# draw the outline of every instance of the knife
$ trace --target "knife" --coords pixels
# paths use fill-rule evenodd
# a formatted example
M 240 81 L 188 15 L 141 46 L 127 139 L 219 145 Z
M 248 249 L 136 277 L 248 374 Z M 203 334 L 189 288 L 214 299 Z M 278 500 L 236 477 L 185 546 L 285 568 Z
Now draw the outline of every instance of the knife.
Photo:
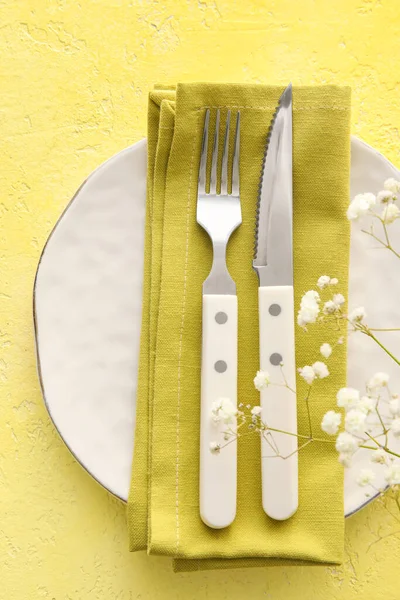
M 294 325 L 292 211 L 293 200 L 292 193 L 292 87 L 290 83 L 282 94 L 272 119 L 267 138 L 260 179 L 256 219 L 253 267 L 258 276 L 259 284 L 258 300 L 259 304 L 260 369 L 270 373 L 271 381 L 280 385 L 270 385 L 261 391 L 261 419 L 268 429 L 261 436 L 262 472 L 262 505 L 267 515 L 276 520 L 286 520 L 296 512 L 298 505 L 298 475 L 296 385 Z

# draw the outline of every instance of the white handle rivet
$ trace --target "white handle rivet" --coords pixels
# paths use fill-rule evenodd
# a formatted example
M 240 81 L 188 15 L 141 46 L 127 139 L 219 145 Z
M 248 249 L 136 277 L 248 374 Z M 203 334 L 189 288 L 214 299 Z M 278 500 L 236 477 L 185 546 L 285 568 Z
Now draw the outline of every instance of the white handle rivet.
M 271 304 L 269 308 L 269 313 L 273 316 L 278 316 L 281 312 L 281 306 L 278 304 Z
M 281 364 L 283 359 L 282 360 L 282 356 L 278 353 L 273 353 L 270 357 L 270 363 L 275 366 L 277 366 Z
M 215 321 L 219 324 L 224 324 L 226 323 L 228 319 L 228 315 L 224 312 L 217 312 L 215 316 Z
M 226 362 L 222 360 L 218 360 L 214 365 L 215 370 L 219 373 L 222 373 L 226 371 L 227 369 L 227 364 Z

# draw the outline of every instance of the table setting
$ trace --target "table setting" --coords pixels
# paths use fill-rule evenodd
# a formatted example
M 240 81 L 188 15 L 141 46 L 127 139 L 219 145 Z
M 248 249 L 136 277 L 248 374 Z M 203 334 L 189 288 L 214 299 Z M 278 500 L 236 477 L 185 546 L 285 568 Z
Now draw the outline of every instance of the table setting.
M 336 3 L 206 0 L 198 2 L 111 0 L 84 3 L 50 0 L 34 4 L 6 2 L 1 4 L 0 50 L 2 54 L 0 248 L 0 416 L 2 436 L 0 452 L 0 569 L 4 598 L 65 600 L 183 600 L 264 599 L 395 600 L 398 596 L 397 572 L 400 555 L 400 277 L 400 151 L 398 127 L 400 112 L 396 64 L 399 48 L 400 5 L 392 0 L 348 0 Z
M 180 83 L 175 86 L 156 85 L 148 97 L 147 138 L 113 156 L 85 180 L 58 221 L 41 254 L 34 285 L 34 317 L 39 378 L 46 407 L 59 434 L 80 464 L 104 487 L 126 504 L 129 550 L 170 557 L 176 572 L 275 566 L 336 565 L 343 563 L 345 519 L 398 486 L 396 464 L 400 445 L 396 433 L 399 342 L 395 338 L 398 284 L 393 275 L 396 247 L 360 222 L 368 217 L 377 219 L 394 241 L 398 228 L 396 204 L 400 173 L 382 154 L 350 134 L 351 88 L 337 85 L 308 86 L 212 83 Z

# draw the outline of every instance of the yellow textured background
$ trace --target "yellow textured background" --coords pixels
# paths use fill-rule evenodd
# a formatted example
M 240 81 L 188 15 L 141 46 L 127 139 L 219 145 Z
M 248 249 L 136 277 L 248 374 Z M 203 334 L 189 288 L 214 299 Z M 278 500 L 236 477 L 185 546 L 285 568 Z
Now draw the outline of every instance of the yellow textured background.
M 53 429 L 42 403 L 35 367 L 31 303 L 33 279 L 40 252 L 58 216 L 84 178 L 104 159 L 145 135 L 146 96 L 154 81 L 171 83 L 180 80 L 209 80 L 304 84 L 337 83 L 353 86 L 352 130 L 399 165 L 400 80 L 400 4 L 398 0 L 276 0 L 169 0 L 158 1 L 133 0 L 0 0 L 0 389 L 0 598 L 10 600 L 106 600 L 262 598 L 276 600 L 397 599 L 400 595 L 398 579 L 400 544 L 396 534 L 370 547 L 380 534 L 395 533 L 399 528 L 382 506 L 371 506 L 346 523 L 346 563 L 340 568 L 308 567 L 277 568 L 173 575 L 169 559 L 128 554 L 124 507 L 96 484 L 71 457 Z

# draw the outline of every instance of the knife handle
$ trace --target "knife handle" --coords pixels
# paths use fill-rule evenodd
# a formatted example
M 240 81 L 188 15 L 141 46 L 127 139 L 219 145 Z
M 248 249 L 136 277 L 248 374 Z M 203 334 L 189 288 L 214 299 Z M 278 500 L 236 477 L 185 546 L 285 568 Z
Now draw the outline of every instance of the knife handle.
M 291 389 L 295 390 L 296 382 L 293 287 L 289 286 L 259 287 L 260 369 L 269 372 L 273 383 L 284 384 L 283 374 Z M 262 500 L 263 508 L 267 515 L 276 520 L 286 520 L 296 512 L 298 505 L 298 469 L 297 436 L 285 433 L 271 432 L 263 435 L 261 440 L 262 466 Z M 270 384 L 261 394 L 261 419 L 268 427 L 291 433 L 297 434 L 297 418 L 296 393 L 284 387 Z M 270 444 L 277 448 L 280 456 L 276 456 Z
M 221 398 L 229 398 L 236 408 L 237 401 L 237 295 L 203 295 L 202 330 L 201 393 L 200 454 L 200 516 L 204 523 L 210 527 L 220 529 L 232 524 L 236 514 L 237 471 L 237 442 L 235 438 L 218 453 L 211 453 L 210 444 L 216 442 L 225 445 L 223 431 L 229 427 L 236 432 L 236 417 L 232 424 L 215 423 L 212 418 L 213 403 Z

